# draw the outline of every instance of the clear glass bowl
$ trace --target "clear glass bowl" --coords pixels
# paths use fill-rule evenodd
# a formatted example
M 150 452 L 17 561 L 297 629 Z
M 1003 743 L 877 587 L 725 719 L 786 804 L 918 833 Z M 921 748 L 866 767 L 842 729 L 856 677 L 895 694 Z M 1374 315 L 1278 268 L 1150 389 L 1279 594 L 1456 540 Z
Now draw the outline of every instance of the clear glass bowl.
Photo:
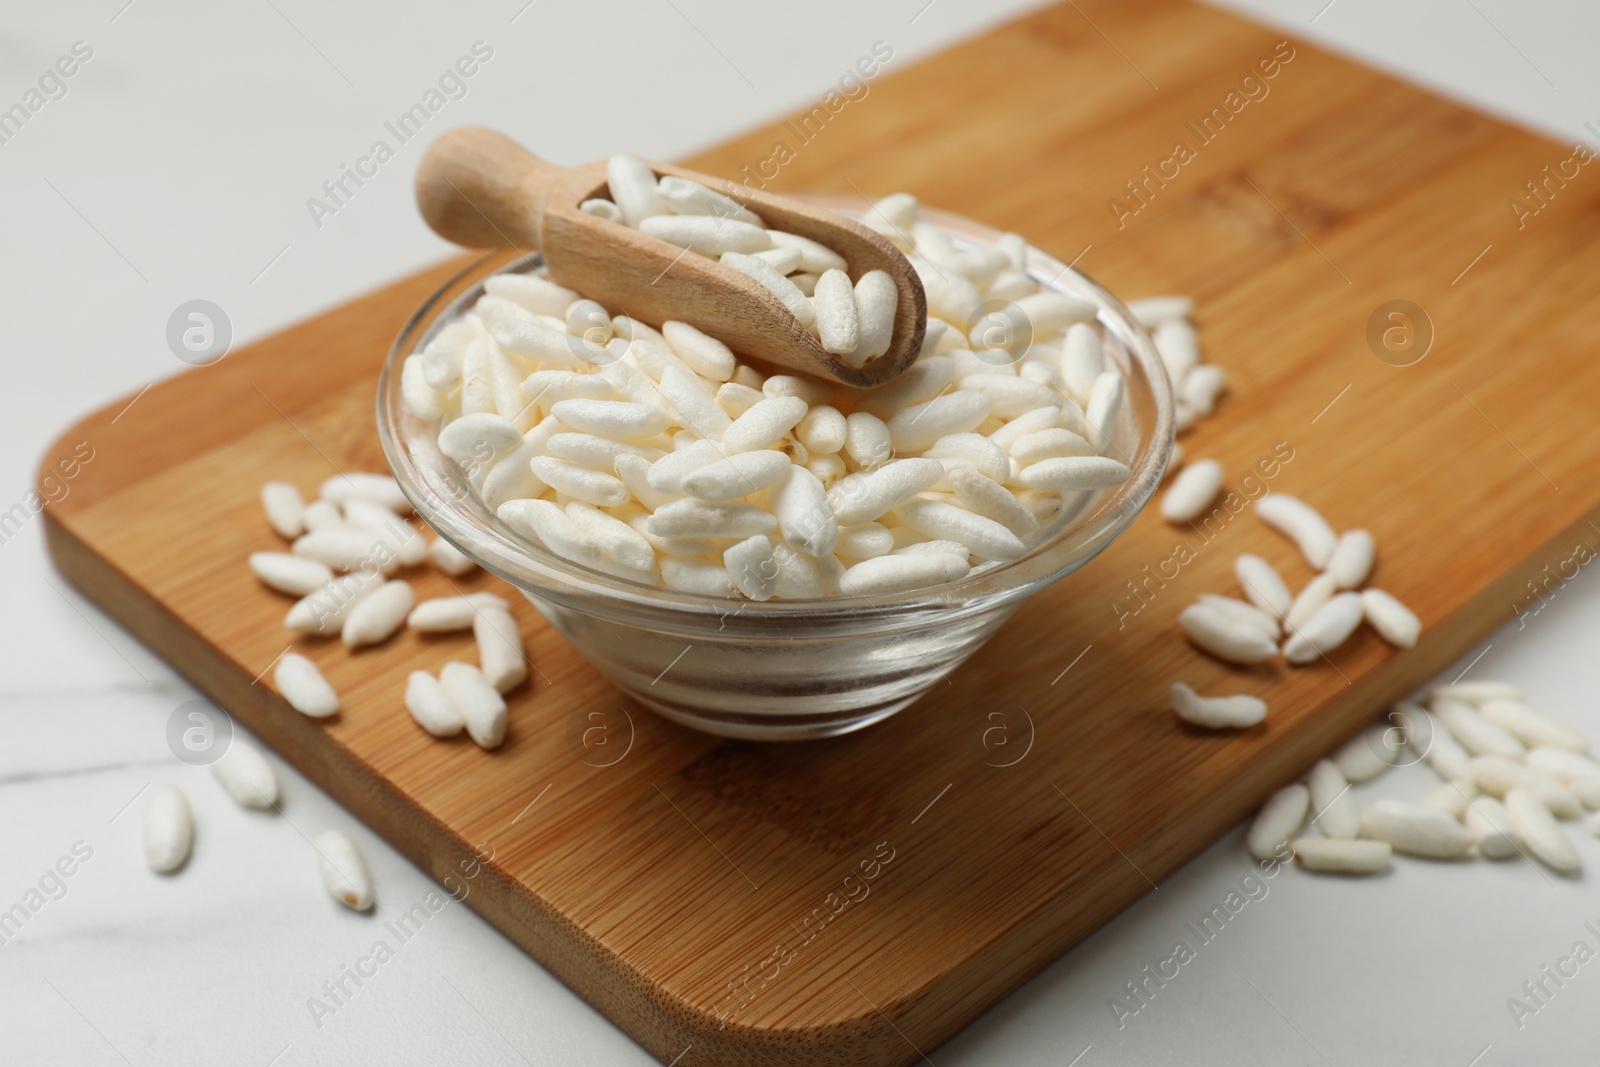
M 398 336 L 382 368 L 377 405 L 379 436 L 392 471 L 419 514 L 440 536 L 523 592 L 538 611 L 611 681 L 642 704 L 678 723 L 714 734 L 756 740 L 814 739 L 859 729 L 904 709 L 981 647 L 1027 597 L 1087 564 L 1126 528 L 1157 489 L 1172 446 L 1171 388 L 1151 338 L 1121 302 L 1090 279 L 1031 247 L 1027 269 L 1041 285 L 1097 304 L 1107 355 L 1125 375 L 1127 392 L 1115 438 L 1116 451 L 1128 457 L 1132 478 L 1117 489 L 1077 495 L 1041 540 L 1020 558 L 942 586 L 883 596 L 756 602 L 675 591 L 619 578 L 575 564 L 516 534 L 475 496 L 461 470 L 438 450 L 434 425 L 413 415 L 400 392 L 401 361 L 482 294 L 482 279 L 503 270 L 537 270 L 539 257 L 489 256 L 466 269 L 420 307 Z M 957 244 L 995 242 L 998 232 L 963 218 L 925 208 L 921 217 L 950 231 Z M 807 200 L 854 216 L 860 201 L 807 196 Z

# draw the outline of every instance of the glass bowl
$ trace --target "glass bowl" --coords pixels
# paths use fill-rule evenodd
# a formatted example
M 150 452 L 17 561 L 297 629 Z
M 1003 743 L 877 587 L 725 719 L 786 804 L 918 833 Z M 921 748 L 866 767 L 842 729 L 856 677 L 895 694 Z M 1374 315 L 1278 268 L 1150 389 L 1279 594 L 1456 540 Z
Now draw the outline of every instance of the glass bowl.
M 1025 599 L 1088 563 L 1126 528 L 1154 494 L 1172 449 L 1172 391 L 1153 342 L 1122 302 L 1093 281 L 1037 249 L 1028 249 L 1028 271 L 1042 286 L 1095 303 L 1108 357 L 1126 377 L 1126 396 L 1114 439 L 1115 453 L 1126 456 L 1133 476 L 1115 489 L 1069 495 L 1061 516 L 1022 557 L 937 587 L 886 595 L 750 602 L 649 586 L 575 564 L 516 534 L 476 497 L 461 470 L 438 450 L 434 421 L 417 418 L 401 399 L 402 360 L 481 295 L 483 278 L 503 270 L 539 270 L 540 257 L 488 256 L 465 269 L 423 305 L 406 324 L 385 360 L 376 411 L 381 442 L 392 471 L 422 519 L 450 544 L 524 593 L 540 614 L 627 695 L 675 722 L 717 735 L 754 740 L 813 740 L 862 728 L 904 709 L 981 647 Z M 921 217 L 949 231 L 957 246 L 994 243 L 1000 233 L 959 216 L 923 208 Z M 859 201 L 805 196 L 807 201 L 859 217 Z

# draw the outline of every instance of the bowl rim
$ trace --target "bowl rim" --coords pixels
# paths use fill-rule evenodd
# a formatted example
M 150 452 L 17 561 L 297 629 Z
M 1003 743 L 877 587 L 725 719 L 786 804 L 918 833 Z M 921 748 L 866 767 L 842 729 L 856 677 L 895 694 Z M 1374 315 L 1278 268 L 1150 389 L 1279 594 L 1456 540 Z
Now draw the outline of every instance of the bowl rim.
M 1108 348 L 1108 358 L 1118 358 L 1130 398 L 1154 409 L 1154 422 L 1139 436 L 1128 482 L 1093 495 L 1093 502 L 1019 557 L 951 582 L 895 593 L 761 601 L 676 590 L 621 577 L 568 560 L 514 532 L 470 492 L 459 492 L 449 481 L 463 482 L 459 470 L 435 472 L 446 481 L 444 493 L 428 485 L 428 473 L 409 441 L 431 446 L 440 465 L 455 465 L 437 452 L 436 436 L 416 433 L 434 420 L 420 420 L 403 402 L 399 385 L 403 361 L 481 292 L 483 279 L 500 272 L 541 270 L 542 256 L 525 250 L 511 259 L 505 250 L 492 251 L 467 263 L 409 316 L 389 349 L 379 377 L 376 411 L 379 440 L 390 469 L 420 517 L 441 537 L 478 564 L 530 595 L 591 615 L 622 617 L 671 629 L 692 618 L 741 629 L 773 623 L 837 625 L 867 623 L 864 629 L 883 629 L 896 616 L 934 612 L 944 617 L 989 609 L 1026 596 L 1084 565 L 1120 535 L 1152 498 L 1163 477 L 1174 443 L 1174 397 L 1171 382 L 1150 334 L 1121 300 L 1088 276 L 1029 244 L 1026 250 L 1026 273 L 1047 289 L 1093 299 L 1100 327 L 1121 342 Z M 992 244 L 1003 234 L 993 228 L 950 212 L 922 206 L 921 218 L 942 228 L 961 244 Z M 791 195 L 848 214 L 861 213 L 852 199 L 831 194 Z

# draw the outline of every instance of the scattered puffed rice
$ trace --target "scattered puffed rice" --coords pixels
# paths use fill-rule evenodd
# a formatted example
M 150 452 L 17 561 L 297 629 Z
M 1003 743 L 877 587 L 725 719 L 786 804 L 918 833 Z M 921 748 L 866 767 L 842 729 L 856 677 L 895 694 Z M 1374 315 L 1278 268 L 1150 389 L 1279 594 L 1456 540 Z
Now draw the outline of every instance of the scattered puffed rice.
M 249 567 L 262 583 L 278 591 L 297 596 L 306 596 L 315 592 L 333 580 L 333 571 L 326 565 L 318 561 L 288 553 L 274 552 L 255 552 L 249 556 Z
M 1350 783 L 1361 783 L 1373 779 L 1389 768 L 1397 757 L 1399 747 L 1393 740 L 1394 727 L 1380 721 L 1368 728 L 1335 751 L 1331 759 Z
M 1268 709 L 1266 703 L 1258 698 L 1246 695 L 1215 697 L 1202 697 L 1185 683 L 1174 683 L 1170 690 L 1171 703 L 1176 714 L 1185 721 L 1211 729 L 1246 728 L 1260 723 L 1265 717 Z
M 1337 593 L 1337 585 L 1331 574 L 1320 574 L 1309 582 L 1293 600 L 1284 618 L 1284 625 L 1288 631 L 1293 632 L 1315 615 Z
M 1216 657 L 1229 662 L 1245 664 L 1265 662 L 1277 657 L 1278 649 L 1275 640 L 1260 629 L 1234 618 L 1214 606 L 1201 603 L 1186 607 L 1179 615 L 1179 624 L 1187 637 L 1198 647 Z
M 1447 782 L 1440 785 L 1424 799 L 1423 803 L 1447 814 L 1453 819 L 1462 819 L 1469 805 L 1478 797 L 1477 786 L 1469 779 L 1455 782 Z
M 1319 872 L 1362 875 L 1379 873 L 1389 868 L 1393 847 L 1386 841 L 1304 837 L 1291 842 L 1296 857 L 1306 869 Z
M 1527 761 L 1529 767 L 1565 784 L 1578 798 L 1583 805 L 1591 810 L 1600 809 L 1600 765 L 1585 755 L 1567 748 L 1535 747 L 1528 752 Z
M 1430 705 L 1433 715 L 1468 751 L 1477 756 L 1498 756 L 1520 761 L 1525 755 L 1525 746 L 1506 730 L 1486 719 L 1472 706 L 1454 700 L 1434 699 Z
M 1202 593 L 1198 599 L 1200 605 L 1221 613 L 1230 620 L 1260 632 L 1273 641 L 1278 640 L 1281 635 L 1281 627 L 1276 617 L 1252 604 L 1235 598 L 1206 593 Z
M 354 472 L 336 475 L 323 483 L 319 492 L 319 498 L 339 504 L 351 498 L 366 499 L 381 504 L 399 514 L 409 514 L 412 510 L 409 502 L 391 474 Z
M 414 594 L 409 584 L 403 581 L 390 581 L 365 596 L 352 608 L 341 629 L 342 642 L 350 649 L 377 644 L 386 640 L 403 626 L 414 603 Z
M 319 857 L 322 880 L 329 893 L 337 900 L 356 911 L 369 911 L 374 905 L 374 889 L 370 873 L 356 845 L 349 836 L 338 830 L 328 830 L 317 836 L 314 845 Z
M 1560 781 L 1517 760 L 1498 756 L 1484 756 L 1471 759 L 1470 770 L 1472 780 L 1479 790 L 1490 795 L 1503 797 L 1514 789 L 1520 789 L 1537 797 L 1557 819 L 1576 819 L 1582 812 L 1583 806 L 1576 794 Z
M 1335 754 L 1336 764 L 1322 760 L 1309 775 L 1309 804 L 1326 837 L 1297 839 L 1293 844 L 1308 870 L 1344 870 L 1346 864 L 1387 866 L 1387 858 L 1371 845 L 1435 859 L 1463 859 L 1473 853 L 1494 861 L 1527 853 L 1560 873 L 1576 873 L 1580 858 L 1556 820 L 1582 816 L 1585 806 L 1600 805 L 1600 766 L 1576 749 L 1584 740 L 1559 721 L 1526 708 L 1517 687 L 1495 682 L 1475 682 L 1436 687 L 1433 692 L 1434 716 L 1411 702 L 1400 702 L 1384 721 L 1373 725 Z M 1420 803 L 1395 799 L 1377 800 L 1358 814 L 1342 769 L 1358 782 L 1403 755 L 1395 734 L 1403 735 L 1403 746 L 1422 754 L 1447 781 Z M 1298 816 L 1294 793 L 1282 789 L 1264 805 L 1247 839 L 1255 856 L 1270 857 L 1279 834 L 1294 832 L 1286 823 Z M 1528 752 L 1504 726 L 1518 727 L 1529 739 L 1559 739 L 1571 748 L 1537 747 Z M 1444 723 L 1448 721 L 1482 753 L 1470 758 Z M 1480 713 L 1489 704 L 1497 704 L 1494 721 Z M 1358 832 L 1370 841 L 1333 841 Z M 1589 826 L 1600 834 L 1600 816 L 1593 816 Z
M 1489 860 L 1509 859 L 1520 854 L 1522 841 L 1505 805 L 1496 798 L 1479 796 L 1464 806 L 1464 816 L 1467 829 L 1472 834 L 1480 855 Z
M 442 686 L 450 702 L 459 713 L 469 734 L 476 743 L 487 749 L 495 748 L 503 741 L 507 724 L 507 707 L 501 695 L 476 666 L 459 662 L 450 662 L 442 668 L 439 677 Z
M 482 674 L 499 693 L 504 693 L 521 684 L 527 678 L 528 668 L 519 630 L 515 619 L 506 608 L 484 605 L 473 619 L 472 628 L 478 648 Z
M 1189 318 L 1193 315 L 1194 307 L 1192 299 L 1182 296 L 1157 296 L 1127 301 L 1127 305 L 1137 321 L 1148 328 L 1155 327 L 1166 321 Z
M 192 847 L 194 832 L 193 818 L 187 798 L 177 786 L 170 783 L 162 783 L 153 789 L 145 810 L 142 826 L 143 848 L 148 866 L 157 873 L 170 873 L 182 867 L 188 858 Z
M 1520 701 L 1524 699 L 1522 690 L 1516 686 L 1509 683 L 1490 681 L 1477 681 L 1473 682 L 1460 682 L 1433 688 L 1430 693 L 1430 700 L 1447 699 L 1473 704 L 1480 704 L 1489 700 L 1498 699 Z
M 1292 783 L 1275 792 L 1266 802 L 1249 828 L 1246 839 L 1248 849 L 1256 859 L 1265 860 L 1274 857 L 1303 824 L 1310 804 L 1309 790 L 1302 783 Z
M 284 621 L 287 629 L 316 635 L 330 635 L 339 632 L 353 607 L 364 597 L 371 594 L 384 583 L 383 577 L 377 574 L 357 572 L 332 579 L 321 588 L 305 596 L 291 608 Z
M 1290 664 L 1306 664 L 1328 655 L 1340 646 L 1359 626 L 1364 616 L 1362 601 L 1358 594 L 1346 592 L 1333 597 L 1295 630 L 1284 645 L 1284 657 Z
M 1371 572 L 1375 559 L 1375 546 L 1371 534 L 1365 530 L 1351 530 L 1340 536 L 1326 566 L 1327 571 L 1341 590 L 1357 589 L 1365 583 Z
M 488 608 L 509 609 L 508 603 L 501 597 L 486 592 L 459 596 L 432 599 L 418 603 L 406 619 L 408 627 L 424 632 L 438 633 L 459 631 L 470 629 L 479 612 Z
M 1332 838 L 1355 838 L 1360 830 L 1360 814 L 1347 781 L 1336 765 L 1326 759 L 1315 764 L 1308 778 L 1313 822 L 1319 825 L 1325 836 Z
M 1439 720 L 1414 704 L 1403 703 L 1397 707 L 1408 745 L 1420 753 L 1439 777 L 1449 783 L 1471 778 L 1470 755 Z
M 300 536 L 305 530 L 305 504 L 300 492 L 294 485 L 282 482 L 269 482 L 262 486 L 260 495 L 264 511 L 269 524 L 283 538 L 292 540 Z
M 235 736 L 222 757 L 212 763 L 211 768 L 214 775 L 233 799 L 243 807 L 262 809 L 275 807 L 279 797 L 279 787 L 276 775 L 259 750 Z
M 1477 705 L 1483 718 L 1501 727 L 1530 748 L 1560 749 L 1575 753 L 1586 753 L 1589 747 L 1583 737 L 1565 724 L 1534 711 L 1521 701 L 1500 699 L 1491 699 Z
M 417 670 L 409 674 L 405 694 L 405 703 L 414 720 L 428 733 L 437 737 L 450 737 L 460 733 L 466 722 L 452 702 L 438 679 L 427 671 Z
M 1376 588 L 1369 588 L 1360 593 L 1366 620 L 1385 641 L 1399 648 L 1413 648 L 1420 635 L 1421 627 L 1420 618 L 1390 593 Z
M 1513 789 L 1505 796 L 1504 801 L 1511 822 L 1529 852 L 1551 869 L 1564 874 L 1576 873 L 1582 865 L 1577 852 L 1543 802 L 1533 793 L 1520 789 Z
M 1450 815 L 1426 805 L 1391 799 L 1375 801 L 1361 816 L 1361 830 L 1369 838 L 1388 842 L 1396 851 L 1436 859 L 1463 858 L 1473 845 L 1473 835 Z
M 322 718 L 333 715 L 339 710 L 339 701 L 336 693 L 313 662 L 304 656 L 293 652 L 286 652 L 279 660 L 274 672 L 274 682 L 284 700 L 296 710 L 312 718 Z
M 1168 522 L 1183 523 L 1196 519 L 1208 509 L 1221 489 L 1224 476 L 1222 465 L 1218 461 L 1207 459 L 1190 463 L 1176 476 L 1161 501 L 1161 514 Z
M 1257 607 L 1280 619 L 1286 617 L 1293 603 L 1293 597 L 1280 575 L 1264 558 L 1249 554 L 1242 554 L 1235 560 L 1235 575 L 1247 599 Z
M 1312 568 L 1321 571 L 1326 567 L 1336 547 L 1338 539 L 1333 529 L 1316 509 L 1297 498 L 1281 493 L 1273 493 L 1259 500 L 1256 505 L 1257 514 L 1266 522 L 1292 540 L 1300 550 Z

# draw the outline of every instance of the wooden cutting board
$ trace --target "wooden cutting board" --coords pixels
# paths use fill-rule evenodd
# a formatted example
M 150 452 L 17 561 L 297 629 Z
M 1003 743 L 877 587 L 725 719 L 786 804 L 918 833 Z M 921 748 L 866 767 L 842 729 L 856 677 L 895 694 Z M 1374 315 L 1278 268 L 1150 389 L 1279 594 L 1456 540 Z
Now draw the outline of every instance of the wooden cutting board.
M 261 481 L 286 477 L 311 491 L 335 469 L 382 468 L 372 420 L 375 373 L 400 324 L 460 263 L 424 272 L 87 417 L 50 448 L 47 469 L 85 442 L 94 453 L 47 512 L 50 551 L 72 581 L 280 752 L 662 1059 L 682 1064 L 902 1064 L 917 1059 L 1110 918 L 1246 815 L 1264 796 L 1532 601 L 1530 581 L 1571 574 L 1600 544 L 1594 312 L 1600 295 L 1600 218 L 1591 166 L 1532 201 L 1524 187 L 1572 151 L 1217 11 L 1168 0 L 1084 2 L 1046 9 L 914 66 L 895 61 L 838 111 L 765 128 L 687 162 L 713 174 L 776 173 L 771 187 L 877 195 L 898 189 L 1029 238 L 1122 294 L 1193 293 L 1206 350 L 1234 385 L 1218 414 L 1183 441 L 1190 455 L 1220 458 L 1240 497 L 1267 487 L 1304 495 L 1340 526 L 1371 528 L 1380 550 L 1376 582 L 1412 604 L 1427 626 L 1417 649 L 1398 654 L 1364 631 L 1317 667 L 1234 672 L 1197 654 L 1177 635 L 1175 613 L 1201 591 L 1229 591 L 1235 554 L 1263 553 L 1298 586 L 1311 576 L 1289 547 L 1247 512 L 1209 529 L 1174 529 L 1149 513 L 1090 567 L 1025 605 L 982 653 L 921 702 L 882 725 L 831 741 L 766 747 L 699 736 L 628 704 L 522 605 L 536 676 L 512 701 L 509 743 L 494 753 L 427 738 L 401 708 L 405 673 L 470 653 L 466 639 L 402 637 L 351 657 L 335 645 L 299 641 L 343 694 L 346 711 L 326 724 L 292 713 L 258 676 L 286 646 L 283 599 L 260 589 L 243 564 L 248 551 L 276 547 L 255 500 Z M 1177 678 L 1207 690 L 1259 692 L 1273 708 L 1266 724 L 1241 734 L 1207 735 L 1178 725 L 1164 695 Z M 1395 299 L 1424 308 L 1435 335 L 1425 359 L 1377 358 L 1366 336 L 1375 309 Z M 441 575 L 416 578 L 422 597 L 448 591 Z M 1242 80 L 1276 58 L 1271 79 Z

